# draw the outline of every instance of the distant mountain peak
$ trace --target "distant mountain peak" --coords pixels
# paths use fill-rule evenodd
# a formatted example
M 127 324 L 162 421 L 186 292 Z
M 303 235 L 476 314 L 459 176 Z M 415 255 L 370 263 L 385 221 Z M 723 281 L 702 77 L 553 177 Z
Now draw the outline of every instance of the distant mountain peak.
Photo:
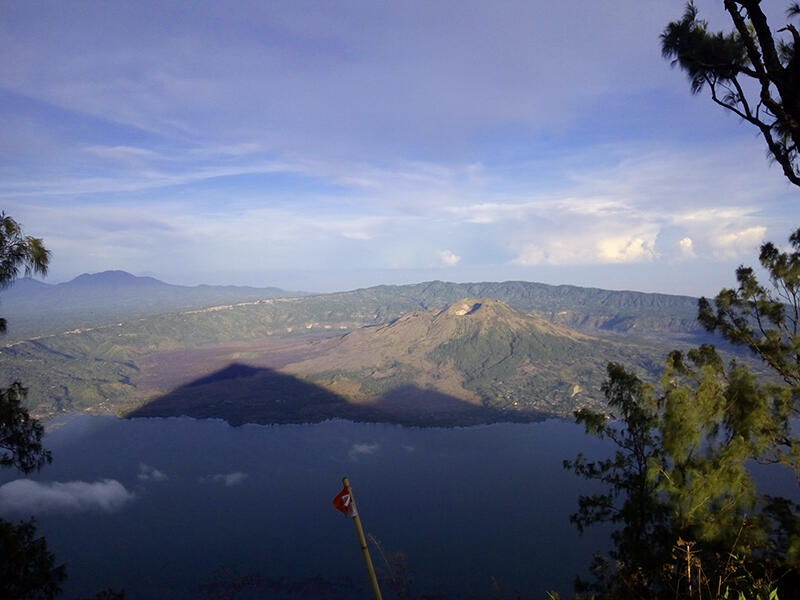
M 378 402 L 380 397 L 408 385 L 447 395 L 467 403 L 503 409 L 537 408 L 546 404 L 556 397 L 564 404 L 563 412 L 568 415 L 579 402 L 594 400 L 585 394 L 579 398 L 571 391 L 598 388 L 596 374 L 602 374 L 602 365 L 587 375 L 582 364 L 604 365 L 609 347 L 606 343 L 566 327 L 553 324 L 538 316 L 519 311 L 498 300 L 487 298 L 464 297 L 441 310 L 412 311 L 385 325 L 358 329 L 344 336 L 326 352 L 285 366 L 286 372 L 308 377 L 357 402 Z
M 443 322 L 461 323 L 469 327 L 468 323 L 478 327 L 489 326 L 503 324 L 514 329 L 524 329 L 532 327 L 540 329 L 548 329 L 550 334 L 561 335 L 553 330 L 553 326 L 539 317 L 524 313 L 499 300 L 488 298 L 464 298 L 451 304 L 435 316 L 434 321 Z
M 138 277 L 122 270 L 108 270 L 97 273 L 83 273 L 72 280 L 67 284 L 87 285 L 123 285 L 138 284 L 142 283 L 168 285 L 152 277 Z
M 474 301 L 470 299 L 464 299 L 449 306 L 445 312 L 455 316 L 465 316 L 474 313 L 482 307 L 482 303 L 478 301 Z
M 39 280 L 28 277 L 21 277 L 14 281 L 7 289 L 19 288 L 32 289 L 46 289 L 52 285 Z
M 488 318 L 500 316 L 523 315 L 520 311 L 499 300 L 491 298 L 464 298 L 451 304 L 441 312 L 452 317 L 475 316 L 479 316 L 483 318 Z

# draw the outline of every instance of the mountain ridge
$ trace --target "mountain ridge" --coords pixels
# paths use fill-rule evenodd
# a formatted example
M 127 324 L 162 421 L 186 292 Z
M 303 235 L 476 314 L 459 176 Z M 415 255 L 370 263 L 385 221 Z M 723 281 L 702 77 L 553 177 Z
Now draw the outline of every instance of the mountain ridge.
M 189 309 L 203 308 L 214 305 L 253 301 L 278 297 L 295 297 L 308 295 L 304 292 L 293 292 L 274 287 L 216 286 L 209 285 L 187 286 L 173 285 L 151 277 L 136 276 L 121 270 L 109 270 L 97 273 L 84 273 L 66 282 L 52 284 L 29 278 L 18 280 L 0 295 L 0 310 L 9 323 L 7 339 L 11 341 L 37 336 L 53 334 L 77 328 L 96 327 L 130 319 Z
M 272 287 L 256 288 L 233 286 L 175 286 L 153 278 L 133 276 L 123 271 L 107 271 L 97 274 L 83 274 L 66 283 L 48 284 L 33 280 L 21 280 L 0 295 L 0 310 L 9 322 L 7 340 L 14 341 L 36 336 L 55 334 L 77 328 L 95 327 L 146 316 L 277 298 L 305 298 L 309 301 L 296 307 L 306 312 L 307 321 L 330 321 L 333 314 L 341 314 L 344 320 L 362 325 L 384 323 L 412 310 L 426 310 L 443 307 L 462 298 L 496 298 L 517 309 L 536 314 L 552 322 L 590 333 L 636 335 L 651 338 L 671 337 L 678 340 L 688 337 L 704 342 L 709 337 L 696 320 L 697 298 L 653 293 L 618 291 L 521 281 L 460 283 L 433 281 L 402 285 L 383 285 L 342 292 L 319 294 L 287 291 Z
M 643 376 L 657 372 L 669 350 L 709 341 L 709 334 L 698 325 L 694 298 L 610 291 L 524 282 L 491 282 L 459 284 L 436 281 L 402 286 L 380 286 L 330 294 L 265 298 L 259 289 L 254 300 L 187 305 L 170 311 L 141 315 L 143 307 L 112 306 L 110 312 L 91 315 L 99 325 L 88 327 L 68 314 L 58 322 L 60 333 L 25 339 L 8 338 L 0 353 L 0 366 L 8 378 L 23 380 L 30 386 L 29 405 L 40 417 L 72 410 L 122 413 L 186 383 L 189 374 L 201 378 L 204 374 L 242 360 L 254 367 L 298 369 L 289 365 L 317 358 L 301 376 L 338 394 L 364 401 L 391 393 L 392 401 L 408 395 L 391 392 L 401 386 L 423 394 L 428 389 L 476 403 L 489 399 L 498 410 L 515 410 L 514 400 L 536 397 L 540 413 L 567 414 L 582 398 L 596 402 L 608 360 L 616 360 L 638 369 Z M 353 356 L 375 354 L 381 338 L 399 365 L 324 364 L 320 357 L 339 344 Z M 467 320 L 493 314 L 496 326 L 475 330 L 457 343 L 432 345 L 424 337 L 436 338 L 440 329 L 458 334 L 455 317 Z M 411 362 L 390 348 L 400 344 L 393 338 L 409 322 L 424 332 L 404 347 L 414 355 Z M 541 357 L 539 364 L 518 360 L 526 352 Z M 549 340 L 550 354 L 537 345 L 536 338 Z M 519 320 L 529 325 L 524 336 L 514 329 Z M 130 280 L 125 274 L 111 274 L 103 278 Z M 153 290 L 153 284 L 142 284 L 140 290 Z M 353 349 L 361 339 L 364 351 Z M 49 315 L 43 307 L 39 319 Z
M 68 282 L 64 282 L 54 285 L 59 286 L 95 285 L 146 285 L 167 286 L 171 285 L 153 277 L 147 276 L 137 276 L 122 270 L 107 270 L 102 272 L 92 273 L 82 273 Z
M 619 347 L 612 342 L 587 335 L 519 311 L 497 300 L 488 298 L 464 298 L 441 310 L 413 311 L 385 325 L 362 328 L 344 335 L 326 353 L 284 366 L 284 372 L 309 379 L 339 395 L 368 403 L 406 386 L 434 391 L 473 404 L 499 410 L 532 410 L 564 415 L 585 404 L 597 404 L 600 395 L 586 390 L 599 389 L 607 359 L 621 355 Z
M 416 425 L 469 424 L 501 420 L 524 421 L 549 415 L 566 416 L 579 406 L 596 406 L 603 400 L 599 390 L 607 359 L 622 355 L 620 345 L 552 324 L 537 316 L 525 314 L 491 298 L 465 298 L 441 310 L 413 311 L 385 324 L 359 328 L 344 334 L 307 342 L 305 354 L 278 366 L 262 362 L 252 353 L 246 363 L 241 352 L 227 355 L 233 360 L 226 366 L 220 361 L 210 375 L 196 377 L 130 411 L 129 416 L 188 416 L 221 418 L 232 423 L 302 422 L 332 418 L 385 421 Z M 299 397 L 288 390 L 305 390 Z

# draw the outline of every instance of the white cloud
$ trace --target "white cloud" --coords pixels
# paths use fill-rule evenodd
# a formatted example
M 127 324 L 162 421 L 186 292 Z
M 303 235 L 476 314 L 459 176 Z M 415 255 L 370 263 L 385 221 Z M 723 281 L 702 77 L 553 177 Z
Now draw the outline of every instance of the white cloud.
M 446 249 L 439 252 L 439 256 L 443 264 L 450 266 L 454 266 L 461 261 L 461 257 L 449 250 Z
M 686 258 L 695 258 L 696 256 L 694 249 L 694 243 L 691 237 L 683 237 L 678 243 L 682 256 Z
M 130 492 L 118 481 L 109 479 L 91 483 L 81 481 L 42 483 L 26 479 L 19 479 L 0 486 L 0 511 L 33 514 L 52 512 L 83 512 L 95 510 L 101 510 L 114 513 L 136 497 Z
M 246 473 L 240 472 L 232 472 L 228 473 L 214 474 L 200 478 L 200 483 L 215 483 L 224 485 L 226 487 L 230 487 L 241 484 L 248 476 Z
M 309 230 L 315 228 L 325 232 L 330 232 L 340 235 L 345 238 L 354 240 L 363 241 L 369 240 L 374 238 L 377 231 L 386 224 L 387 220 L 383 217 L 369 216 L 351 218 L 308 219 L 307 223 L 300 225 L 301 228 Z
M 164 160 L 166 157 L 150 149 L 133 146 L 120 145 L 114 146 L 107 146 L 94 145 L 84 147 L 83 150 L 88 153 L 104 159 L 123 162 L 130 162 L 148 160 Z
M 239 156 L 257 153 L 264 150 L 263 144 L 254 142 L 241 142 L 241 143 L 225 145 L 204 147 L 195 149 L 189 152 L 192 154 L 202 156 L 214 156 L 218 155 L 231 156 Z
M 601 239 L 597 242 L 598 255 L 600 262 L 607 263 L 627 263 L 642 262 L 654 259 L 655 254 L 653 249 L 654 245 L 654 239 L 646 239 L 637 235 L 629 236 L 621 236 L 609 237 Z
M 380 445 L 377 443 L 355 443 L 350 449 L 348 453 L 350 459 L 356 461 L 361 456 L 372 455 L 380 449 Z
M 612 148 L 609 167 L 578 161 L 569 173 L 563 165 L 553 181 L 534 180 L 520 164 L 498 171 L 496 167 L 402 161 L 371 163 L 306 155 L 258 155 L 244 163 L 214 160 L 197 164 L 182 151 L 166 163 L 122 173 L 119 180 L 107 175 L 86 178 L 94 192 L 114 182 L 133 189 L 158 185 L 194 184 L 200 176 L 226 185 L 239 175 L 280 174 L 277 179 L 300 177 L 300 195 L 268 187 L 238 189 L 229 195 L 214 191 L 172 192 L 142 206 L 123 202 L 100 205 L 91 197 L 84 201 L 72 184 L 81 182 L 79 176 L 60 182 L 28 177 L 19 180 L 18 193 L 37 195 L 37 200 L 8 201 L 6 208 L 47 241 L 58 261 L 50 272 L 63 280 L 80 272 L 119 268 L 135 272 L 148 271 L 169 282 L 192 283 L 208 282 L 208 278 L 194 273 L 256 273 L 270 269 L 312 270 L 407 269 L 447 266 L 455 278 L 477 262 L 499 266 L 633 264 L 659 259 L 687 258 L 676 242 L 690 236 L 695 255 L 723 256 L 711 238 L 767 224 L 759 207 L 759 190 L 723 166 L 734 162 L 725 148 L 707 154 L 719 159 L 711 165 L 705 155 L 658 150 L 642 145 L 629 149 Z M 450 249 L 442 250 L 437 239 L 447 239 L 459 248 L 480 243 L 480 251 L 473 249 L 467 265 Z M 146 156 L 137 145 L 88 148 Z M 38 197 L 41 191 L 78 197 L 61 205 Z M 708 172 L 721 173 L 714 181 L 719 193 L 708 194 Z M 235 282 L 256 285 L 271 282 L 248 276 Z M 159 259 L 167 254 L 175 257 L 180 271 Z M 370 181 L 370 191 L 353 188 L 352 181 Z M 473 186 L 468 183 L 473 170 L 484 180 Z M 349 188 L 345 196 L 340 193 L 342 184 Z M 230 256 L 240 257 L 232 266 Z
M 479 224 L 492 224 L 502 221 L 522 218 L 530 210 L 536 208 L 539 204 L 522 202 L 518 203 L 507 202 L 509 203 L 482 203 L 460 206 L 451 206 L 444 208 L 448 212 L 462 218 L 468 223 Z
M 169 170 L 158 169 L 153 167 L 139 170 L 130 170 L 121 176 L 110 174 L 96 174 L 89 176 L 45 176 L 35 179 L 23 177 L 16 179 L 6 178 L 0 186 L 0 198 L 4 199 L 106 193 L 139 192 L 180 185 L 196 184 L 220 178 L 243 176 L 280 174 L 302 174 L 302 167 L 282 162 L 267 162 L 263 161 L 232 166 L 211 166 L 191 164 L 180 165 Z M 135 158 L 144 159 L 144 155 L 140 153 Z M 118 150 L 116 158 L 121 158 L 121 154 Z M 129 152 L 125 158 L 133 157 Z M 111 157 L 109 150 L 105 157 Z
M 142 481 L 146 481 L 150 480 L 155 481 L 165 481 L 169 478 L 164 472 L 143 463 L 139 463 L 139 468 L 138 479 Z
M 716 235 L 711 239 L 711 243 L 714 249 L 714 254 L 717 258 L 726 259 L 733 259 L 743 255 L 750 256 L 755 254 L 759 245 L 763 242 L 766 231 L 766 227 L 762 226 L 753 226 L 748 228 L 736 231 L 729 231 Z
M 743 185 L 732 191 L 727 174 L 718 178 L 720 192 L 710 197 L 686 162 L 644 152 L 638 159 L 618 166 L 607 174 L 585 175 L 544 192 L 535 181 L 515 180 L 513 193 L 495 193 L 499 175 L 489 169 L 489 187 L 466 190 L 457 184 L 466 167 L 435 170 L 432 165 L 403 163 L 391 169 L 353 163 L 294 160 L 294 172 L 328 184 L 348 174 L 373 180 L 376 191 L 362 194 L 355 189 L 347 200 L 318 190 L 294 202 L 277 192 L 261 196 L 262 192 L 228 204 L 216 202 L 212 196 L 193 196 L 191 206 L 179 194 L 149 205 L 144 217 L 139 207 L 76 201 L 59 207 L 37 200 L 6 207 L 46 239 L 59 259 L 52 272 L 55 277 L 114 267 L 136 272 L 151 271 L 164 253 L 176 256 L 183 265 L 227 276 L 236 270 L 252 273 L 268 269 L 335 269 L 344 264 L 351 270 L 432 267 L 431 260 L 451 270 L 456 280 L 466 266 L 458 254 L 435 245 L 438 238 L 465 248 L 480 240 L 481 252 L 472 251 L 469 263 L 494 261 L 495 266 L 627 264 L 692 258 L 692 254 L 720 258 L 753 252 L 735 249 L 744 237 L 730 234 L 766 225 L 755 196 Z M 159 271 L 154 275 L 171 282 L 200 283 L 209 279 L 183 268 L 178 272 Z M 248 276 L 235 282 L 252 284 L 274 283 Z M 678 242 L 685 237 L 692 240 L 691 253 Z M 67 219 L 74 225 L 65 230 L 61 224 Z M 232 269 L 229 256 L 240 256 Z M 343 279 L 340 289 L 354 286 Z M 94 240 L 88 251 L 85 239 Z M 412 198 L 401 207 L 401 198 Z M 702 191 L 704 202 L 696 200 Z
M 523 243 L 512 263 L 523 266 L 554 265 L 612 264 L 648 262 L 657 257 L 654 249 L 657 230 L 611 235 L 591 227 L 573 227 L 572 231 L 566 230 L 557 230 L 537 237 L 537 241 Z
M 521 251 L 513 261 L 514 264 L 525 266 L 532 266 L 546 264 L 549 262 L 549 255 L 542 246 L 533 243 L 529 243 L 524 246 Z
M 534 125 L 565 123 L 585 103 L 619 89 L 637 89 L 660 81 L 664 67 L 652 41 L 674 12 L 656 0 L 620 0 L 612 10 L 584 0 L 578 9 L 553 6 L 545 19 L 530 2 L 509 2 L 501 12 L 484 3 L 467 2 L 459 6 L 459 19 L 453 19 L 448 4 L 426 3 L 417 6 L 346 3 L 335 8 L 324 3 L 309 11 L 291 3 L 238 5 L 239 20 L 227 18 L 218 2 L 196 2 L 192 19 L 176 23 L 167 35 L 150 23 L 168 20 L 170 12 L 156 4 L 144 15 L 124 3 L 82 12 L 80 23 L 57 22 L 39 6 L 9 12 L 6 26 L 17 34 L 2 36 L 3 56 L 14 57 L 0 74 L 2 86 L 21 95 L 112 122 L 129 124 L 148 131 L 183 132 L 231 139 L 233 133 L 295 146 L 328 143 L 343 151 L 372 140 L 385 144 L 405 142 L 415 148 L 448 140 L 472 122 Z M 240 30 L 233 23 L 252 23 L 275 33 L 267 40 L 253 37 L 248 29 Z M 563 27 L 570 27 L 574 40 L 591 40 L 591 54 L 578 43 L 563 44 Z M 558 47 L 558 61 L 541 49 Z M 597 68 L 613 61 L 615 69 Z M 586 17 L 574 20 L 575 9 Z
M 560 232 L 556 234 L 537 236 L 537 241 L 524 244 L 512 263 L 523 266 L 548 265 L 563 265 L 594 264 L 602 262 L 599 257 L 596 241 L 592 240 L 589 232 L 583 237 L 565 232 Z

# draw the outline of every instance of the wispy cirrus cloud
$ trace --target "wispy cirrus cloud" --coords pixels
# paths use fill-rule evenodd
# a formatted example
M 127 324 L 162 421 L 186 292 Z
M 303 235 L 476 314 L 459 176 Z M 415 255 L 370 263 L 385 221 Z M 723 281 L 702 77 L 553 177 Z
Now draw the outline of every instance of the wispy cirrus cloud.
M 345 6 L 235 3 L 233 8 L 205 0 L 194 3 L 190 18 L 175 20 L 169 4 L 154 4 L 144 11 L 134 2 L 122 0 L 75 9 L 71 4 L 16 3 L 6 8 L 0 28 L 0 53 L 8 58 L 0 72 L 0 198 L 5 208 L 52 249 L 51 280 L 66 280 L 81 272 L 120 268 L 184 284 L 207 282 L 285 285 L 317 291 L 320 272 L 338 289 L 367 284 L 408 282 L 409 272 L 426 277 L 539 278 L 549 266 L 558 283 L 571 266 L 575 285 L 597 265 L 610 266 L 602 283 L 613 287 L 615 275 L 639 282 L 636 265 L 682 265 L 682 270 L 651 269 L 647 285 L 660 278 L 659 288 L 705 279 L 685 272 L 750 255 L 757 238 L 783 240 L 800 213 L 779 173 L 761 160 L 762 146 L 751 132 L 688 94 L 683 76 L 659 56 L 658 34 L 681 10 L 659 0 L 622 0 L 610 7 L 586 0 L 552 7 L 545 15 L 532 3 L 512 0 L 500 11 L 479 2 L 377 4 L 358 0 Z M 704 18 L 726 17 L 716 2 L 698 0 Z
M 128 1 L 82 11 L 78 22 L 68 6 L 55 12 L 19 7 L 7 14 L 8 30 L 0 46 L 4 56 L 15 56 L 0 75 L 0 85 L 72 111 L 162 135 L 222 136 L 247 132 L 258 139 L 277 139 L 283 146 L 339 143 L 340 152 L 359 148 L 425 146 L 452 151 L 446 137 L 463 145 L 470 133 L 494 124 L 517 122 L 533 127 L 568 121 L 582 104 L 627 86 L 657 80 L 658 74 L 644 67 L 659 55 L 652 41 L 672 11 L 657 1 L 621 0 L 618 14 L 582 0 L 579 7 L 553 8 L 544 19 L 536 8 L 524 2 L 511 2 L 501 12 L 474 2 L 408 7 L 358 2 L 334 9 L 321 4 L 311 11 L 290 5 L 259 6 L 236 3 L 240 21 L 210 2 L 196 3 L 192 19 L 175 21 L 169 8 L 156 5 L 140 12 Z M 591 61 L 580 44 L 563 44 L 562 23 L 569 22 L 573 39 L 592 39 Z M 256 23 L 270 35 L 255 36 L 241 23 Z M 558 61 L 540 49 L 560 46 Z M 649 52 L 619 51 L 632 46 L 649 47 Z M 616 64 L 614 71 L 596 68 L 596 64 Z M 153 23 L 171 23 L 169 34 Z M 585 15 L 576 23 L 573 10 Z

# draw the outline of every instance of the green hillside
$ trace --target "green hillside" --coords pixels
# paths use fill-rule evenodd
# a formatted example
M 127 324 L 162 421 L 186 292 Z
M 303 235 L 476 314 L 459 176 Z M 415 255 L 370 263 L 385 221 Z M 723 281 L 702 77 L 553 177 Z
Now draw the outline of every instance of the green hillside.
M 593 337 L 516 310 L 497 300 L 486 299 L 463 299 L 442 310 L 412 312 L 387 325 L 364 328 L 345 336 L 324 354 L 285 367 L 284 371 L 308 378 L 340 394 L 362 402 L 374 401 L 405 386 L 434 390 L 474 404 L 504 411 L 536 411 L 547 414 L 568 415 L 578 406 L 595 405 L 601 400 L 600 387 L 608 360 L 626 360 L 643 367 L 646 372 L 655 371 L 660 360 L 658 350 L 644 345 L 630 346 L 612 340 Z
M 369 298 L 388 313 L 403 304 L 425 310 L 444 307 L 463 298 L 492 298 L 503 302 L 516 309 L 537 314 L 552 322 L 563 324 L 575 329 L 586 331 L 634 334 L 648 337 L 696 335 L 703 336 L 703 331 L 696 321 L 697 299 L 692 297 L 624 291 L 613 291 L 564 285 L 556 286 L 532 282 L 515 281 L 498 283 L 492 282 L 459 284 L 436 281 L 404 286 L 380 286 L 341 294 Z
M 234 303 L 250 302 L 268 298 L 305 295 L 272 287 L 259 288 L 232 286 L 180 286 L 168 284 L 150 277 L 137 277 L 123 271 L 107 271 L 102 273 L 85 274 L 65 283 L 53 285 L 30 279 L 19 280 L 0 296 L 0 310 L 9 323 L 7 340 L 16 341 L 30 337 L 54 334 L 77 328 L 95 327 L 150 315 Z
M 78 328 L 97 327 L 157 314 L 255 302 L 272 298 L 301 297 L 306 301 L 293 306 L 298 318 L 326 323 L 341 320 L 363 323 L 384 323 L 412 310 L 440 309 L 462 298 L 494 298 L 522 311 L 535 313 L 547 319 L 579 330 L 645 336 L 671 336 L 704 335 L 696 321 L 696 299 L 690 297 L 615 291 L 569 286 L 555 286 L 531 282 L 473 283 L 460 284 L 437 281 L 402 286 L 379 286 L 345 292 L 310 296 L 269 287 L 255 288 L 228 286 L 175 286 L 147 277 L 136 277 L 121 271 L 110 271 L 91 275 L 83 275 L 67 283 L 51 285 L 32 280 L 21 280 L 0 295 L 0 309 L 9 322 L 7 341 L 16 341 L 36 336 L 50 335 Z
M 85 328 L 64 326 L 64 333 L 9 343 L 0 350 L 0 367 L 7 382 L 18 378 L 30 387 L 29 408 L 42 417 L 66 411 L 126 412 L 197 378 L 236 362 L 284 370 L 360 403 L 389 394 L 396 400 L 400 389 L 429 390 L 502 410 L 540 409 L 550 414 L 565 414 L 582 402 L 596 402 L 605 362 L 616 359 L 637 367 L 645 374 L 658 371 L 667 351 L 676 345 L 704 339 L 694 319 L 695 305 L 691 298 L 518 282 L 459 284 L 433 282 L 403 286 L 383 286 L 333 294 L 266 299 L 197 308 L 117 321 L 107 325 Z M 448 331 L 437 344 L 408 342 L 405 353 L 376 351 L 378 339 L 388 339 L 405 327 L 407 337 L 414 315 L 437 314 L 462 298 L 482 298 L 482 308 L 472 316 L 492 314 L 478 328 Z M 394 357 L 376 365 L 323 361 L 323 356 L 357 356 L 356 341 L 364 348 L 363 355 Z M 280 346 L 288 339 L 303 340 L 289 350 Z M 527 329 L 519 325 L 525 318 L 531 322 Z M 388 346 L 402 347 L 395 338 Z

